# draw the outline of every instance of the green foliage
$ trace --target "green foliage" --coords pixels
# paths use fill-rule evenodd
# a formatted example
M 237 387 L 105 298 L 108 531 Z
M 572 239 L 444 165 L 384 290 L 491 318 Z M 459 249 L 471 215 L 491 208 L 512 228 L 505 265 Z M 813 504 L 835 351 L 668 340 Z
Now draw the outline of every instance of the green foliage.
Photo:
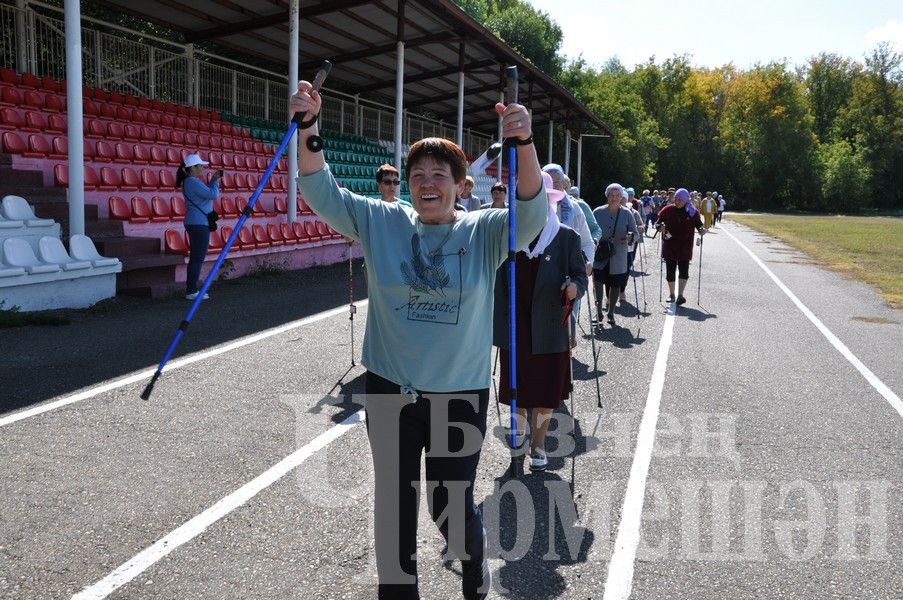
M 488 13 L 488 6 L 486 0 L 455 0 L 456 3 L 466 12 L 477 21 L 481 23 L 485 23 Z
M 563 37 L 560 27 L 545 13 L 534 9 L 528 4 L 521 2 L 505 3 L 504 9 L 497 6 L 485 22 L 487 27 L 516 51 L 522 55 L 547 74 L 554 77 L 560 73 L 564 61 L 559 53 Z
M 855 152 L 851 144 L 844 139 L 833 143 L 822 144 L 818 150 L 818 162 L 821 179 L 821 188 L 825 210 L 847 212 L 860 210 L 868 205 L 871 186 L 871 173 L 862 155 Z

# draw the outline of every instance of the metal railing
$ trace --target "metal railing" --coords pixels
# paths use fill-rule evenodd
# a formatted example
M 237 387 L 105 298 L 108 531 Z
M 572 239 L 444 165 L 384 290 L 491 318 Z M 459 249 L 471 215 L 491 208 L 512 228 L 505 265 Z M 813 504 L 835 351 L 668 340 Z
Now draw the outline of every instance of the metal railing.
M 82 67 L 84 83 L 93 87 L 229 113 L 250 118 L 281 120 L 286 117 L 289 94 L 285 76 L 197 50 L 190 45 L 183 45 L 87 17 L 82 17 Z M 30 1 L 24 10 L 7 4 L 0 4 L 0 66 L 61 80 L 65 79 L 65 34 L 61 8 Z M 390 141 L 394 139 L 394 107 L 324 88 L 324 100 L 321 116 L 324 127 L 340 133 Z M 455 127 L 441 121 L 406 113 L 403 123 L 403 145 L 429 135 L 455 139 Z M 463 147 L 467 154 L 478 155 L 494 140 L 489 136 L 465 130 Z

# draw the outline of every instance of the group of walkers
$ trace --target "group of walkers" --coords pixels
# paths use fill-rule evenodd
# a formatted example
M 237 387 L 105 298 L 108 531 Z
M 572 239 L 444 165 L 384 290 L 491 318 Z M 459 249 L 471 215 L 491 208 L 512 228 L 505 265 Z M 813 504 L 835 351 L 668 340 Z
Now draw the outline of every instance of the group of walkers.
M 651 203 L 655 218 L 649 219 L 649 193 L 637 200 L 633 190 L 614 183 L 606 188 L 606 204 L 592 211 L 558 164 L 540 166 L 533 143 L 531 113 L 521 104 L 495 104 L 507 148 L 516 158 L 516 188 L 498 182 L 491 188 L 491 201 L 483 203 L 472 194 L 466 155 L 454 142 L 428 137 L 411 145 L 404 165 L 411 203 L 399 200 L 400 177 L 395 167 L 386 164 L 376 172 L 381 198 L 365 198 L 339 186 L 325 161 L 317 125 L 322 99 L 310 82 L 302 81 L 290 102 L 291 114 L 300 114 L 298 185 L 309 207 L 331 227 L 361 246 L 368 273 L 368 313 L 363 348 L 366 423 L 374 470 L 374 532 L 379 598 L 419 599 L 417 568 L 417 529 L 422 459 L 425 452 L 427 506 L 453 557 L 460 559 L 462 595 L 466 599 L 485 599 L 492 585 L 482 513 L 474 500 L 474 483 L 486 432 L 492 345 L 501 353 L 500 402 L 517 404 L 511 433 L 513 465 L 529 454 L 531 471 L 546 469 L 545 434 L 553 412 L 572 391 L 571 350 L 576 342 L 573 323 L 592 276 L 597 299 L 607 299 L 608 323 L 614 325 L 614 307 L 622 295 L 637 249 L 652 224 L 663 234 L 662 253 L 673 295 L 673 274 L 679 270 L 678 303 L 682 302 L 695 229 L 703 233 L 702 220 L 686 189 L 673 190 L 673 202 Z M 514 251 L 509 250 L 509 204 L 517 204 Z M 508 262 L 515 261 L 513 302 L 509 302 Z M 197 194 L 209 202 L 219 192 L 215 183 Z M 517 386 L 509 385 L 512 352 Z M 601 327 L 602 303 L 597 300 L 597 324 Z M 201 175 L 193 165 L 185 180 Z M 189 181 L 185 194 L 201 190 Z

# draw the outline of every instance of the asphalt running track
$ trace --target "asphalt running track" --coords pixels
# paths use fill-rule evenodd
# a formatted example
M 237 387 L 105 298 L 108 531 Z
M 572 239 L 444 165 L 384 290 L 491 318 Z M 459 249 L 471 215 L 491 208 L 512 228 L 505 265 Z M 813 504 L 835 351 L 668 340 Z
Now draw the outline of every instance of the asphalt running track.
M 879 302 L 873 289 L 821 269 L 782 244 L 728 222 L 705 239 L 702 306 L 696 306 L 697 263 L 693 263 L 687 303 L 673 314 L 659 303 L 655 242 L 649 243 L 646 287 L 649 316 L 636 320 L 631 306 L 623 308 L 618 327 L 596 333 L 604 410 L 597 411 L 590 340 L 586 334 L 575 352 L 577 439 L 573 452 L 565 435 L 547 473 L 512 482 L 501 477 L 509 460 L 493 406 L 476 489 L 490 528 L 497 598 L 901 598 L 903 546 L 903 424 L 900 313 Z M 213 337 L 207 348 L 191 346 L 192 330 L 185 338 L 191 362 L 167 371 L 149 403 L 137 399 L 146 380 L 123 373 L 50 395 L 51 384 L 30 383 L 21 361 L 21 378 L 2 380 L 16 408 L 0 415 L 0 596 L 14 598 L 221 598 L 225 597 L 374 598 L 369 454 L 354 394 L 362 391 L 360 366 L 350 370 L 349 320 L 338 291 L 348 284 L 341 269 L 326 270 L 328 293 L 300 319 L 241 342 Z M 419 558 L 423 598 L 459 598 L 458 564 L 440 562 L 443 544 L 422 507 Z M 135 374 L 152 367 L 171 333 L 168 326 L 125 351 Z M 234 320 L 211 302 L 199 315 L 198 330 Z M 362 306 L 356 319 L 358 353 L 366 307 Z M 253 311 L 265 311 L 265 298 L 256 299 Z

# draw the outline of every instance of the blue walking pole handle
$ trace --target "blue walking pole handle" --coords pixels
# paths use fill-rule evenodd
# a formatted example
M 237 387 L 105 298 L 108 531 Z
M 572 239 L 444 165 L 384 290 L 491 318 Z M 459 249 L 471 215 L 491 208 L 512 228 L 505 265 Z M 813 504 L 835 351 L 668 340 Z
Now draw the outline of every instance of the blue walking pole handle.
M 258 184 L 246 207 L 242 212 L 231 234 L 225 243 L 196 297 L 176 332 L 161 360 L 155 373 L 141 395 L 141 399 L 148 400 L 156 382 L 186 331 L 192 319 L 233 244 L 237 238 L 242 227 L 252 212 L 266 184 L 276 167 L 289 142 L 298 129 L 298 124 L 303 121 L 304 114 L 295 114 L 274 155 Z M 328 61 L 324 61 L 313 82 L 314 89 L 319 89 L 329 72 L 331 65 Z
M 512 144 L 508 148 L 509 240 L 508 258 L 509 262 L 508 276 L 509 298 L 509 373 L 511 417 L 510 445 L 513 452 L 517 447 L 516 436 L 517 426 L 516 419 L 517 399 L 516 306 L 515 274 L 516 240 L 516 208 L 517 202 L 516 195 L 517 147 Z M 507 104 L 518 103 L 518 72 L 516 66 L 506 67 L 507 87 L 505 100 Z

